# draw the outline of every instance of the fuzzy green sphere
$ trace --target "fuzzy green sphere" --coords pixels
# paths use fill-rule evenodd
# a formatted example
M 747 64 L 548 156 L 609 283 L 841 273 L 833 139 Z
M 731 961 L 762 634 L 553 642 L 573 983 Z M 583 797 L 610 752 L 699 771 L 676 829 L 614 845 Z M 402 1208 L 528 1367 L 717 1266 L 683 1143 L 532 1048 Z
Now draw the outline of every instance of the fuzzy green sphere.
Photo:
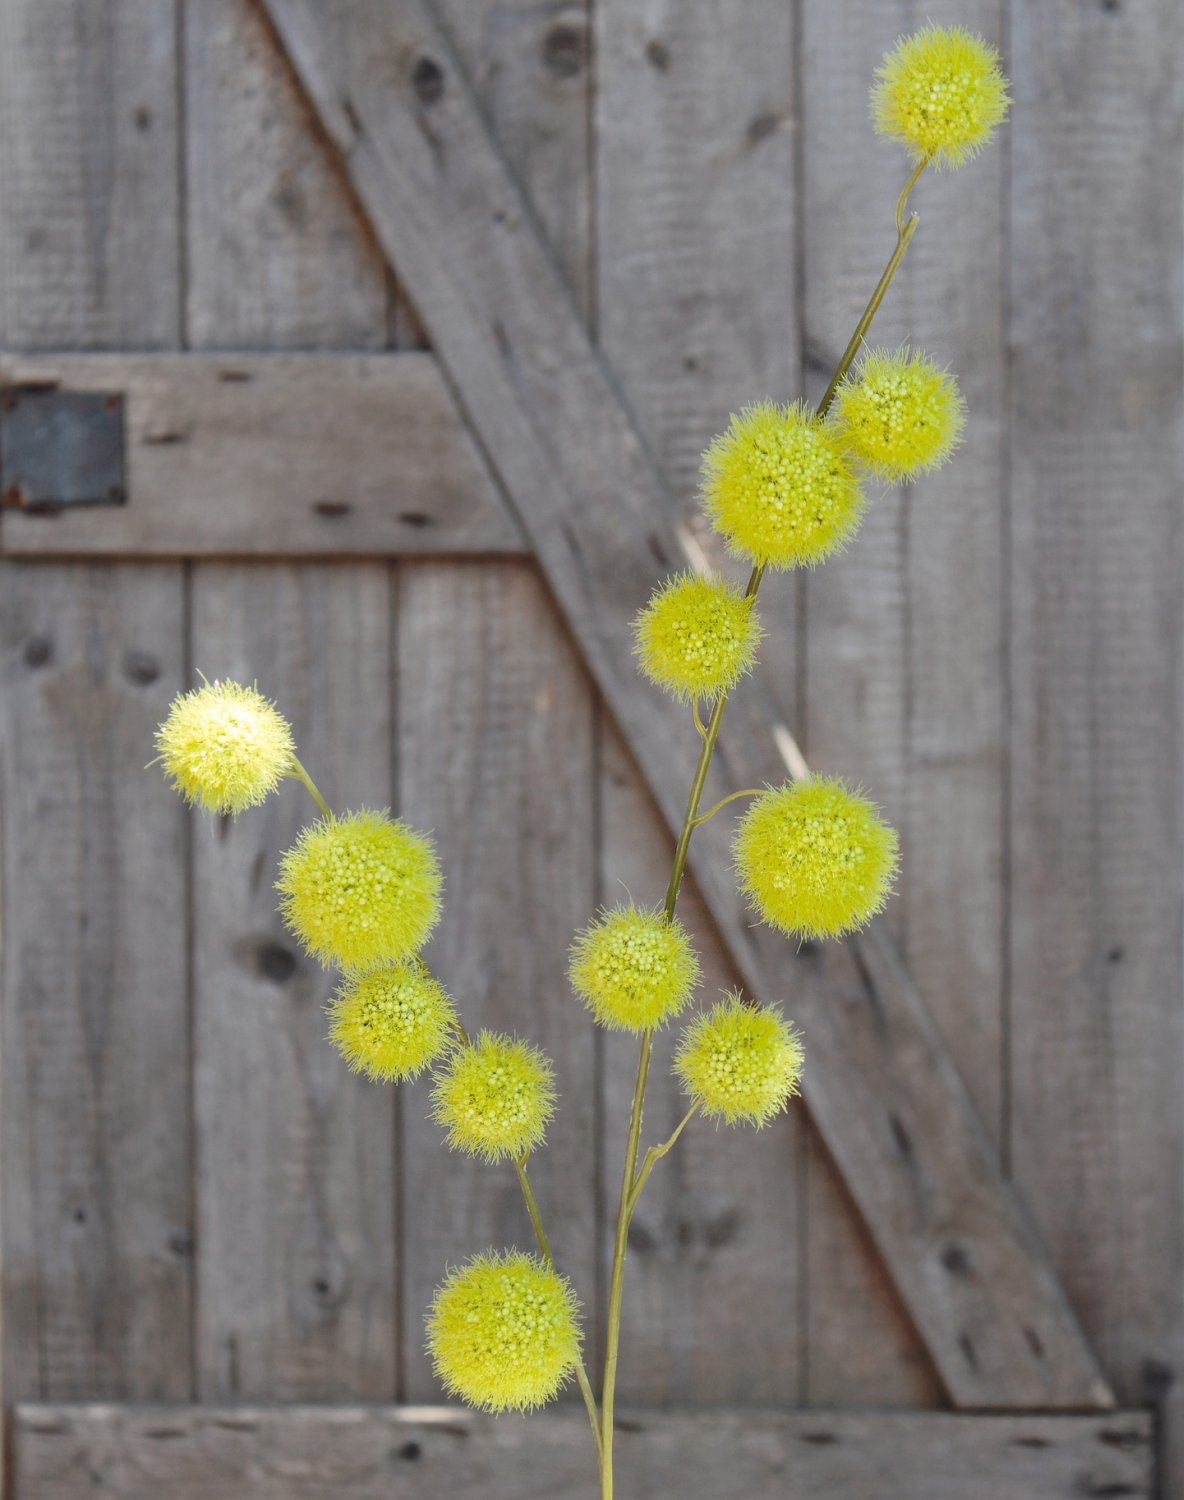
M 864 506 L 858 478 L 829 424 L 819 421 L 802 402 L 784 406 L 763 401 L 732 417 L 729 429 L 711 443 L 702 460 L 702 492 L 706 513 L 733 555 L 778 569 L 814 565 L 843 546 L 856 529 Z
M 343 983 L 330 1006 L 330 1039 L 352 1069 L 375 1081 L 387 1082 L 414 1078 L 446 1052 L 455 1034 L 457 1019 L 453 1003 L 437 979 L 418 960 L 406 960 L 383 966 Z
M 263 802 L 293 766 L 295 749 L 290 726 L 273 704 L 252 687 L 218 680 L 176 697 L 156 734 L 158 759 L 174 788 L 189 802 L 216 814 L 236 814 Z
M 324 818 L 304 829 L 295 846 L 283 855 L 278 883 L 283 918 L 306 950 L 327 965 L 335 964 L 349 975 L 413 956 L 426 940 L 439 917 L 442 879 L 432 842 L 384 812 L 364 811 Z
M 946 461 L 960 440 L 965 423 L 964 404 L 955 379 L 925 355 L 903 348 L 893 353 L 880 349 L 869 350 L 836 392 L 832 421 L 849 453 L 884 480 L 895 484 L 936 468 Z
M 939 167 L 957 167 L 974 155 L 986 144 L 1009 111 L 1008 83 L 1001 70 L 998 52 L 983 39 L 959 26 L 943 27 L 931 23 L 901 41 L 883 60 L 871 98 L 873 119 L 879 133 L 903 143 L 914 161 L 931 160 Z
M 667 920 L 661 909 L 639 909 L 630 903 L 607 911 L 578 937 L 572 947 L 569 974 L 574 989 L 591 1009 L 597 1022 L 608 1029 L 637 1032 L 652 1030 L 679 1013 L 689 999 L 700 977 L 699 963 L 684 927 L 675 919 Z
M 863 926 L 885 904 L 898 863 L 898 839 L 893 829 L 881 819 L 875 805 L 836 779 L 816 776 L 767 791 L 755 800 L 737 826 L 732 850 L 742 890 L 753 908 L 769 925 L 802 938 L 834 937 Z
M 488 1161 L 521 1156 L 541 1144 L 555 1107 L 556 1096 L 552 1066 L 540 1049 L 517 1039 L 483 1030 L 477 1039 L 454 1052 L 444 1069 L 437 1074 L 433 1092 L 433 1119 L 447 1130 L 448 1146 Z
M 427 1345 L 436 1373 L 449 1393 L 491 1413 L 535 1408 L 553 1399 L 578 1366 L 580 1347 L 577 1299 L 568 1281 L 539 1259 L 513 1250 L 502 1254 L 492 1251 L 474 1257 L 462 1268 L 452 1271 L 437 1291 L 427 1320 Z
M 684 572 L 661 585 L 635 621 L 635 650 L 644 676 L 681 700 L 713 699 L 730 690 L 753 667 L 763 631 L 752 599 L 736 586 L 722 579 Z
M 798 1037 L 775 1006 L 748 1006 L 735 991 L 706 1014 L 699 1016 L 688 1025 L 676 1053 L 674 1070 L 687 1096 L 709 1117 L 721 1118 L 730 1125 L 745 1120 L 759 1127 L 785 1108 L 790 1097 L 796 1093 L 803 1060 Z

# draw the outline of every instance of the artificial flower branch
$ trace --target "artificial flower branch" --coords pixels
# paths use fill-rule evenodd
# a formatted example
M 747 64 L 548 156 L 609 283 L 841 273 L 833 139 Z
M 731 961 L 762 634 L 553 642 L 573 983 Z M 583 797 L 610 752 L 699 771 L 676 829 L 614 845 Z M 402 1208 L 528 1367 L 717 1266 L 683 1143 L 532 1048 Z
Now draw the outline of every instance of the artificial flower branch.
M 281 858 L 277 886 L 283 920 L 305 950 L 341 976 L 328 1010 L 330 1039 L 351 1069 L 380 1084 L 432 1074 L 431 1113 L 450 1147 L 492 1164 L 512 1160 L 540 1255 L 489 1250 L 450 1271 L 437 1290 L 427 1318 L 427 1346 L 446 1391 L 493 1413 L 541 1406 L 576 1378 L 596 1440 L 601 1500 L 613 1496 L 613 1437 L 625 1265 L 630 1224 L 649 1177 L 695 1116 L 760 1127 L 786 1108 L 801 1078 L 802 1043 L 777 1006 L 730 993 L 682 1025 L 672 1069 L 690 1105 L 669 1138 L 641 1153 L 643 1111 L 656 1031 L 684 1013 L 701 979 L 697 954 L 676 913 L 694 830 L 741 796 L 752 800 L 737 822 L 731 846 L 738 887 L 762 922 L 794 938 L 837 938 L 866 924 L 888 898 L 898 861 L 898 839 L 872 802 L 836 778 L 811 773 L 787 730 L 775 730 L 792 776 L 780 786 L 732 793 L 699 812 L 729 695 L 754 666 L 763 632 L 755 602 L 766 571 L 816 566 L 852 539 L 865 508 L 864 481 L 905 482 L 944 463 L 962 437 L 964 406 L 954 378 L 922 353 L 862 348 L 870 325 L 917 229 L 908 199 L 924 169 L 958 166 L 984 145 L 1007 112 L 1007 89 L 994 49 L 962 29 L 928 25 L 887 54 L 871 99 L 879 132 L 904 142 L 913 168 L 896 204 L 896 246 L 817 407 L 762 401 L 737 414 L 703 454 L 703 509 L 730 553 L 751 568 L 745 588 L 703 568 L 675 576 L 659 586 L 634 623 L 640 673 L 690 708 L 700 744 L 663 904 L 650 910 L 630 903 L 601 912 L 576 938 L 570 950 L 569 981 L 598 1026 L 640 1037 L 614 1235 L 599 1406 L 584 1364 L 575 1292 L 556 1267 L 527 1166 L 557 1106 L 553 1067 L 539 1048 L 508 1034 L 466 1031 L 454 1001 L 420 955 L 440 914 L 442 875 L 432 841 L 386 811 L 358 810 L 335 816 L 298 758 L 290 724 L 255 688 L 219 680 L 177 697 L 157 735 L 158 758 L 179 793 L 212 813 L 236 815 L 264 801 L 286 776 L 301 781 L 320 813 Z

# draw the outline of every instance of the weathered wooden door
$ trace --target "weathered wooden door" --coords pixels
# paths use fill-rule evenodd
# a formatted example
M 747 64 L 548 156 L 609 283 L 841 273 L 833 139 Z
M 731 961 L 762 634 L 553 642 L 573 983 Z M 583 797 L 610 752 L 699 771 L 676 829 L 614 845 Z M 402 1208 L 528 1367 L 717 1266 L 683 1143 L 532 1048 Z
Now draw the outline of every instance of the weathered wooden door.
M 652 580 L 685 556 L 697 453 L 734 405 L 822 382 L 880 263 L 892 172 L 850 104 L 913 8 L 760 1 L 722 19 L 713 5 L 234 0 L 0 0 L 0 667 L 4 680 L 3 1361 L 16 1497 L 150 1496 L 569 1493 L 588 1465 L 566 1417 L 496 1429 L 368 1408 L 439 1399 L 420 1345 L 421 1313 L 446 1262 L 526 1233 L 512 1178 L 443 1157 L 416 1090 L 396 1096 L 349 1078 L 323 1042 L 325 979 L 295 952 L 273 915 L 273 864 L 306 815 L 297 787 L 231 826 L 188 819 L 147 763 L 153 725 L 196 670 L 258 680 L 294 720 L 303 756 L 335 804 L 395 804 L 438 836 L 449 886 L 434 959 L 471 1018 L 528 1032 L 555 1056 L 565 1100 L 541 1185 L 561 1261 L 587 1295 L 604 1267 L 603 1164 L 619 1156 L 630 1064 L 566 996 L 565 938 L 617 890 L 659 892 L 692 747 L 684 724 L 633 682 L 626 625 Z M 1002 152 L 930 189 L 918 248 L 878 332 L 930 343 L 963 374 L 975 418 L 956 476 L 878 501 L 856 550 L 774 603 L 775 662 L 736 706 L 723 759 L 737 785 L 779 775 L 786 723 L 817 762 L 865 780 L 905 833 L 904 888 L 883 928 L 850 949 L 788 953 L 752 935 L 729 887 L 723 829 L 705 828 L 689 906 L 712 980 L 784 998 L 808 1037 L 808 1111 L 755 1138 L 700 1130 L 656 1186 L 636 1224 L 624 1392 L 635 1404 L 738 1408 L 730 1417 L 641 1419 L 622 1460 L 651 1494 L 854 1496 L 1150 1494 L 1150 1422 L 1137 1406 L 1172 1401 L 1181 1340 L 1178 855 L 1172 739 L 1154 708 L 1173 657 L 1174 416 L 1178 312 L 1163 271 L 1179 180 L 1060 122 L 1133 110 L 1170 65 L 1168 0 L 1123 15 L 965 1 L 955 18 L 1012 36 L 1021 170 Z M 1074 254 L 1082 294 L 1068 307 L 1040 270 Z M 1143 311 L 1117 340 L 1112 287 L 1139 281 Z M 1083 214 L 1065 185 L 1108 202 L 1104 222 Z M 1120 219 L 1145 226 L 1136 251 L 1106 231 Z M 1145 484 L 1132 498 L 1118 454 L 1137 455 Z M 1169 1421 L 1162 1473 L 1184 1476 Z M 1157 115 L 1166 155 L 1179 120 Z

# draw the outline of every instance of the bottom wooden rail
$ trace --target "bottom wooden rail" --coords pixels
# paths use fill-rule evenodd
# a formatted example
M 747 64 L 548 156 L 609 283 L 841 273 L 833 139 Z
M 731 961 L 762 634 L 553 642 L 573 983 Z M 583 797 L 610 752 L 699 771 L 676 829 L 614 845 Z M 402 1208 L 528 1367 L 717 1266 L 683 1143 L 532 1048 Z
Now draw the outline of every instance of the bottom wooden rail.
M 13 1411 L 12 1500 L 201 1500 L 430 1500 L 594 1500 L 594 1457 L 583 1411 L 562 1408 L 532 1417 L 491 1420 L 449 1407 L 249 1407 L 23 1404 Z M 626 1413 L 617 1424 L 621 1494 L 653 1500 L 961 1500 L 1081 1500 L 1085 1497 L 1152 1497 L 1154 1468 L 1151 1418 L 1144 1412 L 1073 1415 L 716 1410 Z

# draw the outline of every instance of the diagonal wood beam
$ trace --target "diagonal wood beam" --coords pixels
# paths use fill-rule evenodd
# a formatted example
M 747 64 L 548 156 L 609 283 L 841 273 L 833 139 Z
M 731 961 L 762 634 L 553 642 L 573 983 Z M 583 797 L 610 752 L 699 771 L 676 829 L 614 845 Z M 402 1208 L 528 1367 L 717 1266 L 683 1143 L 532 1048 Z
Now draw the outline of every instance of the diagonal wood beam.
M 262 0 L 278 35 L 427 331 L 464 414 L 499 476 L 564 615 L 666 819 L 677 827 L 697 745 L 686 715 L 637 683 L 629 623 L 659 574 L 686 562 L 675 509 L 609 369 L 592 344 L 527 203 L 493 141 L 445 35 L 427 0 Z M 692 863 L 696 880 L 747 984 L 758 996 L 787 999 L 807 1038 L 806 1100 L 955 1404 L 983 1408 L 1109 1406 L 1113 1400 L 1031 1220 L 1008 1181 L 938 1031 L 883 933 L 800 957 L 783 941 L 751 927 L 732 886 L 726 818 L 697 833 Z M 785 779 L 771 700 L 758 681 L 745 685 L 730 705 L 708 802 L 725 789 Z

